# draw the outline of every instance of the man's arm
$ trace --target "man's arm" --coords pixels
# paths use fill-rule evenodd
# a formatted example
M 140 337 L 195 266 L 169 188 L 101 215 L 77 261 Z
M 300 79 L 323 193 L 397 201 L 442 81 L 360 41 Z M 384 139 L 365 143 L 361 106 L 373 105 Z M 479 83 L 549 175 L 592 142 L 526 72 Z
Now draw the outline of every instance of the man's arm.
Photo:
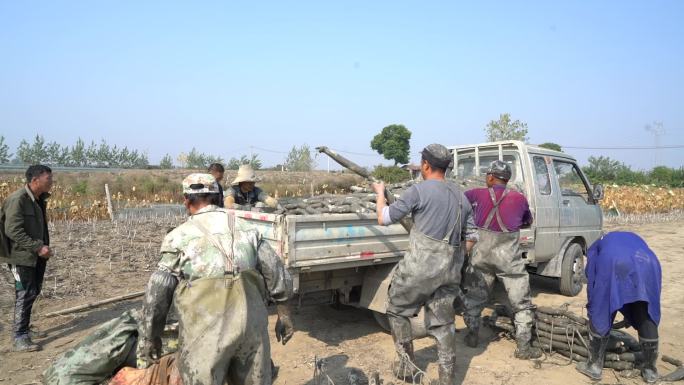
M 233 186 L 229 186 L 228 188 L 224 190 L 224 207 L 228 209 L 232 209 L 234 207 L 235 201 L 235 192 L 232 187 Z
M 418 205 L 420 201 L 416 185 L 412 186 L 407 190 L 392 205 L 387 206 L 384 193 L 385 191 L 385 184 L 381 182 L 379 183 L 374 183 L 372 186 L 377 195 L 376 200 L 376 205 L 378 224 L 383 225 L 389 225 L 398 222 L 413 211 Z
M 265 283 L 270 296 L 276 303 L 278 318 L 276 322 L 275 329 L 276 339 L 284 345 L 291 339 L 294 333 L 293 319 L 288 301 L 292 297 L 293 291 L 293 287 L 292 278 L 279 257 L 270 245 L 259 236 L 257 243 L 258 268 L 264 278 Z
M 522 218 L 522 226 L 525 227 L 532 225 L 533 221 L 533 217 L 528 204 L 527 200 L 523 197 L 524 201 L 523 202 L 523 210 L 524 210 Z
M 462 204 L 463 216 L 464 219 L 462 229 L 462 237 L 466 242 L 466 252 L 470 253 L 475 244 L 478 240 L 477 228 L 475 224 L 473 211 L 469 200 L 464 193 L 464 199 Z
M 257 198 L 259 202 L 263 202 L 268 206 L 272 208 L 276 208 L 278 205 L 278 200 L 277 200 L 269 195 L 261 189 L 259 189 Z
M 24 228 L 24 217 L 23 212 L 24 208 L 20 199 L 12 199 L 7 202 L 7 205 L 4 210 L 6 215 L 4 231 L 6 235 L 15 245 L 22 249 L 31 251 L 38 255 L 42 250 L 47 247 L 42 240 L 31 238 L 26 232 Z
M 161 335 L 164 329 L 167 316 L 173 300 L 174 293 L 179 281 L 180 250 L 172 246 L 173 232 L 167 235 L 162 243 L 161 250 L 161 258 L 156 271 L 152 273 L 147 285 L 143 305 L 139 344 L 141 344 L 142 359 L 148 366 L 161 357 Z

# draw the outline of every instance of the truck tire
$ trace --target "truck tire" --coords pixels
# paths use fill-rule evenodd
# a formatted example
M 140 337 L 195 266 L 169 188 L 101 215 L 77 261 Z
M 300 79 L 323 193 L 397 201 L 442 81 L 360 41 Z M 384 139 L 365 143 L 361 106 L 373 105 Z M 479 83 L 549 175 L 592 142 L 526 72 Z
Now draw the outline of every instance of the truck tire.
M 421 310 L 418 316 L 410 318 L 411 324 L 412 334 L 413 340 L 417 339 L 422 338 L 427 336 L 427 330 L 425 325 L 424 314 L 424 310 Z M 387 314 L 382 313 L 374 311 L 372 311 L 374 317 L 376 321 L 381 328 L 387 332 L 391 333 L 391 330 Z
M 577 243 L 572 243 L 566 250 L 564 254 L 561 269 L 560 286 L 560 293 L 566 296 L 574 297 L 581 292 L 584 282 L 584 254 L 581 245 Z

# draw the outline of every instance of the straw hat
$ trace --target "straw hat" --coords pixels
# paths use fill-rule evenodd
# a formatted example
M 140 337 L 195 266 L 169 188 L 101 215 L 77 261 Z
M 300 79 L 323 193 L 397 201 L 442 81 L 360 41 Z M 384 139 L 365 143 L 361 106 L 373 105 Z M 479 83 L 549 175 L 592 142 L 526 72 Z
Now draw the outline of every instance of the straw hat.
M 251 165 L 247 164 L 242 164 L 239 168 L 236 178 L 233 180 L 232 185 L 236 185 L 242 182 L 257 182 L 260 180 L 257 176 Z

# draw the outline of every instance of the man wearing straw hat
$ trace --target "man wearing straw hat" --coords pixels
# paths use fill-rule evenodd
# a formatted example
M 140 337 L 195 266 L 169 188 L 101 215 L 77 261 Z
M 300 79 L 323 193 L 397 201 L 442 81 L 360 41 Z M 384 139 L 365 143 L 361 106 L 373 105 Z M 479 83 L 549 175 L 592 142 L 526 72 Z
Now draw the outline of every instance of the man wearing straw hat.
M 278 201 L 274 198 L 270 196 L 260 188 L 254 185 L 260 180 L 253 169 L 248 163 L 240 166 L 236 177 L 229 188 L 225 190 L 225 198 L 224 203 L 226 208 L 235 208 L 235 205 L 245 206 L 249 208 L 253 207 L 257 202 L 262 202 L 268 206 L 274 208 L 278 206 Z

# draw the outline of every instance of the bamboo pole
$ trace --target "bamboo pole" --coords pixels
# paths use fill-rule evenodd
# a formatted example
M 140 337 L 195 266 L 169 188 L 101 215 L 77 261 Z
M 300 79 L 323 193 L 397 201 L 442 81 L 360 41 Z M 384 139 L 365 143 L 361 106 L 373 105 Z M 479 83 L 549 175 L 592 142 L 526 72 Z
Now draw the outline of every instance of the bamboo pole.
M 95 308 L 103 305 L 135 298 L 143 296 L 145 293 L 145 291 L 141 291 L 139 292 L 131 293 L 114 297 L 99 301 L 89 303 L 65 309 L 45 314 L 43 317 L 47 318 L 74 313 Z
M 109 214 L 111 220 L 113 221 L 114 219 L 113 209 L 112 204 L 110 192 L 108 186 L 108 184 L 105 184 L 105 190 L 107 202 L 107 210 Z

